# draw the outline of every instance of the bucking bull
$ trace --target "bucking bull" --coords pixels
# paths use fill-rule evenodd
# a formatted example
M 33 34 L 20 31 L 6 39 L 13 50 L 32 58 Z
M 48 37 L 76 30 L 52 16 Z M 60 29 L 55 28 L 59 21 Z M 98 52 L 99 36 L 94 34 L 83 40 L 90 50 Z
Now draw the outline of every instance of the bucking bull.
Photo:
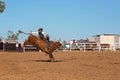
M 57 49 L 61 47 L 61 43 L 59 42 L 50 41 L 50 44 L 48 48 L 48 51 L 46 52 L 45 49 L 48 44 L 47 45 L 46 41 L 43 40 L 34 35 L 29 33 L 29 35 L 27 41 L 31 44 L 37 47 L 37 49 L 42 50 L 40 51 L 47 53 L 49 56 L 51 62 L 55 61 L 54 60 L 53 54 L 52 53 Z M 23 32 L 19 30 L 19 33 L 22 33 L 27 34 Z

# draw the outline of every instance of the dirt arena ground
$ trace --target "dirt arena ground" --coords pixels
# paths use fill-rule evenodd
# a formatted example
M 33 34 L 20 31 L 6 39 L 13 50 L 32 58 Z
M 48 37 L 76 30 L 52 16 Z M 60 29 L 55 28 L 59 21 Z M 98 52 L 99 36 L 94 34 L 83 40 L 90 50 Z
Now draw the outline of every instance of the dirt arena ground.
M 0 52 L 0 80 L 120 80 L 120 51 L 114 52 L 106 51 L 100 52 L 88 51 L 90 52 L 72 51 L 73 52 L 65 51 L 60 51 L 58 52 L 54 52 L 54 56 L 56 60 L 56 62 L 48 62 L 48 56 L 43 53 L 33 52 L 18 53 L 16 52 Z

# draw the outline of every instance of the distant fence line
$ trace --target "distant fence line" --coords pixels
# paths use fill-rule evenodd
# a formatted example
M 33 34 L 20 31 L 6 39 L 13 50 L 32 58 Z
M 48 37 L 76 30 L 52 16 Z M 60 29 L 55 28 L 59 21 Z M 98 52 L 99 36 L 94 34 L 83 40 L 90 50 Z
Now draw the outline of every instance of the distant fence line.
M 23 46 L 23 43 L 18 43 L 18 47 L 16 47 L 17 42 L 16 44 L 16 42 L 0 42 L 0 50 L 4 52 L 5 51 L 15 51 L 19 52 L 32 51 L 39 51 L 35 46 L 31 45 L 27 45 Z
M 13 43 L 6 42 L 4 43 L 5 42 L 0 42 L 0 50 L 5 51 L 16 51 L 16 43 L 15 42 Z M 19 45 L 19 49 L 22 49 L 21 46 L 20 42 L 18 45 Z
M 106 50 L 115 50 L 115 49 L 114 45 L 112 48 L 110 45 L 111 44 L 107 44 L 93 43 L 71 43 L 73 44 L 69 44 L 69 48 L 70 52 L 72 50 L 83 50 L 85 52 L 87 50 L 99 50 L 97 51 Z
M 114 45 L 112 48 L 110 45 L 111 44 L 106 44 L 92 43 L 71 43 L 73 44 L 68 44 L 69 47 L 65 48 L 63 46 L 62 50 L 64 50 L 64 49 L 72 51 L 72 50 L 76 50 L 85 51 L 83 52 L 90 50 L 96 50 L 100 52 L 100 51 L 105 50 L 115 50 L 115 49 Z M 5 42 L 0 42 L 0 50 L 3 51 L 16 51 L 16 43 L 15 42 L 13 43 L 9 43 L 7 42 L 3 43 Z M 36 51 L 39 51 L 36 47 L 31 45 L 27 45 L 23 47 L 24 46 L 20 46 L 23 44 L 19 43 L 19 47 L 20 45 L 19 50 L 19 51 L 23 52 L 28 51 L 34 51 L 32 50 Z

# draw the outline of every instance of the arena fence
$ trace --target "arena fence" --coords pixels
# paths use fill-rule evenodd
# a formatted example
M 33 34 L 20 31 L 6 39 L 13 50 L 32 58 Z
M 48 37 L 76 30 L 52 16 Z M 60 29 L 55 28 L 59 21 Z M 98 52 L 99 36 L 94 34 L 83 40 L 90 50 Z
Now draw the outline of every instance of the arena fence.
M 70 46 L 67 48 L 68 47 L 60 49 L 61 50 L 62 50 L 66 49 L 71 51 L 72 50 L 76 50 L 85 51 L 83 52 L 90 50 L 94 50 L 92 51 L 96 50 L 100 52 L 100 51 L 107 50 L 115 50 L 115 47 L 111 47 L 110 44 L 106 44 L 92 43 L 73 43 L 68 45 Z M 0 51 L 16 51 L 16 43 L 10 43 L 6 42 L 4 43 L 5 42 L 0 42 Z M 23 48 L 19 42 L 18 52 L 19 51 L 20 52 L 33 51 L 39 51 L 35 46 L 31 45 L 25 45 Z
M 110 44 L 106 44 L 92 43 L 73 43 L 68 45 L 71 46 L 69 48 L 70 52 L 72 50 L 81 50 L 85 52 L 85 51 L 90 50 L 96 50 L 100 51 L 107 50 L 115 50 L 115 48 L 110 46 Z
M 35 50 L 33 51 L 40 51 L 37 49 L 38 48 L 32 45 L 25 45 L 23 48 L 23 52 L 26 52 L 27 50 L 31 51 Z
M 0 42 L 0 50 L 3 51 L 16 51 L 16 43 L 14 42 L 7 42 L 3 43 L 5 42 Z M 22 48 L 20 43 L 17 45 L 19 45 L 18 48 L 19 51 L 22 51 Z

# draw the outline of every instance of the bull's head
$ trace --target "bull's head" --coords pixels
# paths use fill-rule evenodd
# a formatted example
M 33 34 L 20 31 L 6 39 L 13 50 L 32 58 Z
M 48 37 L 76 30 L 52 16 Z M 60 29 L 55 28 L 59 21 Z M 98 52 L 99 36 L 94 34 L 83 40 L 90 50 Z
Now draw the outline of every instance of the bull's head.
M 63 45 L 59 42 L 57 42 L 58 49 L 59 48 Z

